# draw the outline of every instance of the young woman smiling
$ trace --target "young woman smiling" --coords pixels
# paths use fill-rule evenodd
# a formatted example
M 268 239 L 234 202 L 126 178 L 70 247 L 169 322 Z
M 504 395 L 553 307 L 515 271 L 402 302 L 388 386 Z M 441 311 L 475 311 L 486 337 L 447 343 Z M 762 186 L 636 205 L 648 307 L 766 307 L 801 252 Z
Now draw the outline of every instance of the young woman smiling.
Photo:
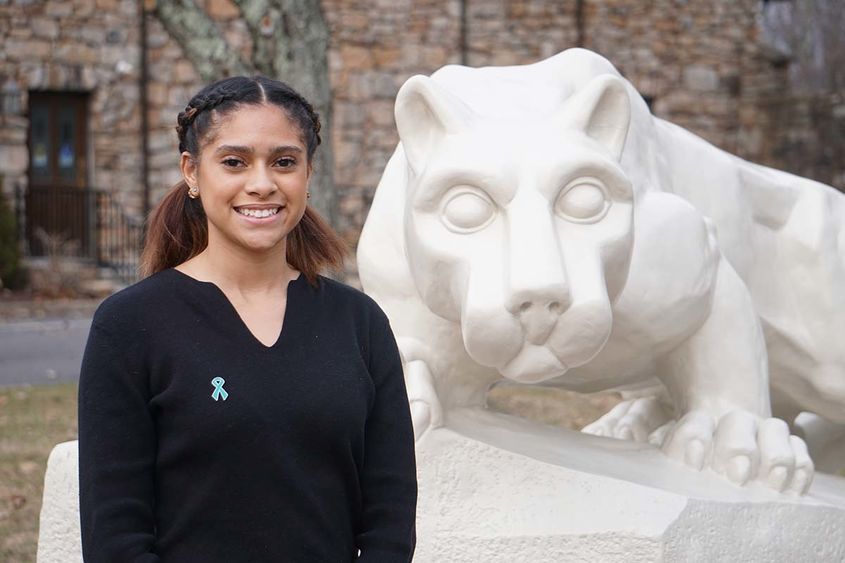
M 318 274 L 323 268 L 340 266 L 346 250 L 342 242 L 307 204 L 312 159 L 319 142 L 320 121 L 309 103 L 286 85 L 263 77 L 233 77 L 201 89 L 177 119 L 183 180 L 167 194 L 151 216 L 141 267 L 148 278 L 106 300 L 95 315 L 82 366 L 79 396 L 80 494 L 83 554 L 86 562 L 333 562 L 337 561 L 402 562 L 411 560 L 415 542 L 416 482 L 412 431 L 399 354 L 385 314 L 364 294 Z

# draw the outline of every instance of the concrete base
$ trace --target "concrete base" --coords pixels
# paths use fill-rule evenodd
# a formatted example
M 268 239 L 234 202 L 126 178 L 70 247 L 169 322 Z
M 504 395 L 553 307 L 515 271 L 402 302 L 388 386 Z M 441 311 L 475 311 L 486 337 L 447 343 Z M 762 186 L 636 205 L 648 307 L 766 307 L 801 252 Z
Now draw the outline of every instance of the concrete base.
M 777 494 L 755 483 L 741 489 L 708 471 L 697 473 L 671 461 L 653 447 L 577 433 L 487 411 L 467 410 L 449 414 L 448 427 L 429 432 L 417 445 L 419 488 L 417 563 L 445 563 L 674 562 L 828 562 L 845 560 L 845 479 L 822 474 L 817 475 L 808 496 L 800 498 Z M 38 563 L 81 563 L 78 512 L 77 443 L 57 444 L 48 461 L 38 549 Z
M 52 451 L 48 459 L 40 518 L 37 563 L 82 563 L 79 511 L 78 445 L 76 441 L 57 444 Z
M 508 562 L 552 563 L 580 561 L 625 562 L 830 562 L 845 559 L 845 479 L 818 474 L 808 495 L 802 498 L 777 494 L 755 483 L 740 489 L 710 471 L 694 472 L 664 457 L 656 448 L 548 427 L 492 412 L 468 410 L 450 414 L 446 427 L 427 433 L 417 445 L 420 491 L 416 563 Z

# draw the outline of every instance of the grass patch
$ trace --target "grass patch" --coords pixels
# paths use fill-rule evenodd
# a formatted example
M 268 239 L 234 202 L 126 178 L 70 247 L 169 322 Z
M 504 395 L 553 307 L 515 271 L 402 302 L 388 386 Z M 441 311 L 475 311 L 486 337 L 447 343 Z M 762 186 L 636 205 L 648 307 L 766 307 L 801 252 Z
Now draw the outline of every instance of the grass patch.
M 29 386 L 0 388 L 0 560 L 19 563 L 34 562 L 37 548 L 38 524 L 47 459 L 50 452 L 57 443 L 77 439 L 77 384 L 63 384 L 50 386 Z

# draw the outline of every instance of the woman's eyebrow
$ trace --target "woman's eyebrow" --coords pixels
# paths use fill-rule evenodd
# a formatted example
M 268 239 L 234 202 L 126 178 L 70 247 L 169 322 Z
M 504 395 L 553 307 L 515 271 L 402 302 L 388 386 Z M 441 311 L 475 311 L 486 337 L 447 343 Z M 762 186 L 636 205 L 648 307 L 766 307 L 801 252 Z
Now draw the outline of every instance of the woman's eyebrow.
M 271 150 L 271 154 L 284 153 L 301 153 L 304 151 L 301 147 L 294 145 L 280 145 Z
M 251 155 L 255 153 L 255 150 L 251 147 L 247 146 L 229 145 L 222 145 L 217 148 L 215 152 L 219 153 L 226 152 L 231 152 Z M 304 151 L 301 147 L 294 145 L 282 145 L 272 148 L 270 152 L 272 154 L 285 153 L 301 153 Z
M 250 154 L 254 153 L 254 148 L 246 146 L 230 145 L 222 145 L 217 147 L 218 148 L 214 151 L 219 153 L 224 152 L 231 152 L 245 154 Z

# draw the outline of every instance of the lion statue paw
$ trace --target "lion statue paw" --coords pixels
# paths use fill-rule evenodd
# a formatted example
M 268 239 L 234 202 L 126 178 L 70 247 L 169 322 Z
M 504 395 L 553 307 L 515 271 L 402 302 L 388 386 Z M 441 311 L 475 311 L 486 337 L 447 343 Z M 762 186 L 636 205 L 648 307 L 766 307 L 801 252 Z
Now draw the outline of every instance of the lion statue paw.
M 743 485 L 751 481 L 757 481 L 768 487 L 779 491 L 802 495 L 808 490 L 814 476 L 814 466 L 803 439 L 790 434 L 789 426 L 781 419 L 759 417 L 747 411 L 735 410 L 717 418 L 702 410 L 693 410 L 669 426 L 660 447 L 669 457 L 698 470 L 709 467 L 738 485 Z
M 704 410 L 694 410 L 675 421 L 656 397 L 644 397 L 621 402 L 605 415 L 581 430 L 589 434 L 638 442 L 649 442 L 659 447 L 671 458 L 699 471 L 707 466 L 740 486 L 752 481 L 757 481 L 777 491 L 802 495 L 809 489 L 814 473 L 814 466 L 805 443 L 800 437 L 790 434 L 788 425 L 782 420 L 775 418 L 761 418 L 747 411 L 735 410 L 717 419 Z
M 641 397 L 620 402 L 610 411 L 592 423 L 582 428 L 582 432 L 595 435 L 639 442 L 655 442 L 654 436 L 672 419 L 671 415 L 664 407 L 656 397 Z

